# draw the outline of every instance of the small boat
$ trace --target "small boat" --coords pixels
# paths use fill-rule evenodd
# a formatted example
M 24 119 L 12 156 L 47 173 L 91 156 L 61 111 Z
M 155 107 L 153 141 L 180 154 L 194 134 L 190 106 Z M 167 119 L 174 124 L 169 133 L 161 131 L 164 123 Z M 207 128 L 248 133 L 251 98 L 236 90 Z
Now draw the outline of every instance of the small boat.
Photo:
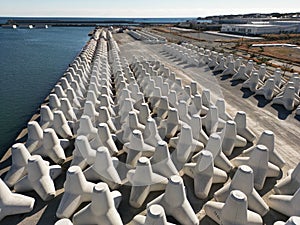
M 28 25 L 29 30 L 30 29 L 33 29 L 33 25 L 29 24 L 31 25 Z

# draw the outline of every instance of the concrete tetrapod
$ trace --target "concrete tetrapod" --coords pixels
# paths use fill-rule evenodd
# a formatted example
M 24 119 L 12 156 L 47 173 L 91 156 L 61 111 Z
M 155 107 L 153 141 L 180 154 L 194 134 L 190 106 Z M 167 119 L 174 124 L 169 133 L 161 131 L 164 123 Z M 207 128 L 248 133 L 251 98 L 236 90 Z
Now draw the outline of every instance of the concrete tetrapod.
M 179 121 L 178 112 L 176 108 L 170 108 L 168 112 L 168 116 L 166 120 L 162 120 L 159 128 L 162 127 L 165 129 L 165 135 L 163 135 L 167 138 L 171 138 L 175 136 L 175 135 L 180 129 L 181 122 Z M 162 138 L 164 138 L 163 136 Z
M 231 80 L 231 81 L 240 80 L 245 81 L 250 78 L 249 77 L 246 73 L 246 67 L 245 65 L 241 65 L 238 70 L 238 72 L 234 74 Z
M 143 204 L 147 197 L 150 192 L 154 191 L 158 191 L 165 190 L 166 186 L 168 182 L 168 179 L 160 175 L 153 172 L 152 169 L 149 159 L 145 157 L 140 157 L 137 163 L 136 169 L 132 170 L 128 170 L 127 177 L 132 186 L 131 187 L 130 199 L 129 200 L 130 205 L 136 208 L 140 208 Z
M 280 194 L 287 195 L 291 195 L 295 193 L 300 187 L 300 164 L 299 162 L 295 169 L 293 169 L 291 173 L 286 177 L 278 182 L 274 187 L 275 193 Z
M 254 175 L 253 171 L 250 166 L 243 165 L 239 166 L 235 174 L 230 183 L 228 183 L 223 187 L 214 193 L 214 198 L 219 202 L 225 202 L 231 191 L 235 190 L 239 190 L 243 192 L 247 197 L 248 201 L 248 205 L 249 209 L 263 216 L 269 211 L 269 207 L 268 206 L 261 197 L 255 189 L 254 186 Z
M 33 190 L 40 196 L 43 201 L 47 201 L 54 198 L 56 194 L 54 183 L 50 175 L 50 168 L 45 162 L 40 155 L 34 155 L 29 158 L 27 167 L 28 175 L 23 178 L 16 183 L 14 187 L 15 191 L 20 192 L 24 192 L 26 191 Z M 57 168 L 60 169 L 62 168 Z
M 272 98 L 280 92 L 280 90 L 275 84 L 275 80 L 273 78 L 269 78 L 262 87 L 261 87 L 257 90 L 256 91 L 256 95 L 263 95 L 265 99 L 270 100 L 268 101 L 272 100 Z
M 245 88 L 250 89 L 251 92 L 256 92 L 256 91 L 259 87 L 263 85 L 261 81 L 260 83 L 259 76 L 260 75 L 256 72 L 254 72 L 251 77 L 242 84 L 242 88 Z
M 4 181 L 8 187 L 13 187 L 17 182 L 19 180 L 27 174 L 27 170 L 26 168 L 28 163 L 28 159 L 29 159 L 31 155 L 27 149 L 24 145 L 25 144 L 17 143 L 12 146 L 11 151 L 12 158 L 12 162 L 11 166 L 9 170 L 5 176 Z
M 179 175 L 178 171 L 175 166 L 172 160 L 171 159 L 169 150 L 168 145 L 165 141 L 159 141 L 157 144 L 153 157 L 150 158 L 150 164 L 151 162 L 153 172 L 157 173 L 163 176 L 168 178 L 173 175 Z
M 286 222 L 280 221 L 275 222 L 273 225 L 300 225 L 300 217 L 298 216 L 293 216 L 289 218 Z
M 99 147 L 96 152 L 95 162 L 88 168 L 84 171 L 84 174 L 87 180 L 93 181 L 97 181 L 102 180 L 102 181 L 107 183 L 111 189 L 116 189 L 121 184 L 121 180 L 117 171 L 114 165 L 118 164 L 118 159 L 114 157 L 112 158 L 107 148 L 105 147 Z
M 112 133 L 116 133 L 117 130 L 115 125 L 108 111 L 107 107 L 101 106 L 99 109 L 99 122 L 101 123 L 105 123 L 107 124 L 109 128 Z
M 184 165 L 183 172 L 194 180 L 194 188 L 195 194 L 198 198 L 203 199 L 207 198 L 208 195 L 210 190 L 213 183 L 225 183 L 227 179 L 227 175 L 225 171 L 222 170 L 215 167 L 214 166 L 213 160 L 213 156 L 210 152 L 206 150 L 202 150 L 199 157 L 198 158 L 197 163 L 187 163 Z
M 215 104 L 218 109 L 218 117 L 224 120 L 224 121 L 231 120 L 232 120 L 232 117 L 226 112 L 225 101 L 224 99 L 219 99 L 215 102 L 217 103 Z
M 141 156 L 152 156 L 155 150 L 155 147 L 145 144 L 143 138 L 141 131 L 137 130 L 133 130 L 131 135 L 130 142 L 125 143 L 123 147 L 124 151 L 127 152 L 126 164 L 130 165 L 134 167 L 135 167 L 138 160 Z
M 246 165 L 250 166 L 253 170 L 254 174 L 254 185 L 257 190 L 261 190 L 263 188 L 265 181 L 267 177 L 277 177 L 280 173 L 280 169 L 276 166 L 273 164 L 269 162 L 269 151 L 267 147 L 263 145 L 257 145 L 253 150 L 250 155 L 250 157 L 237 157 L 232 160 L 232 163 L 237 167 L 241 165 Z
M 237 130 L 237 134 L 243 137 L 249 141 L 249 142 L 253 142 L 254 141 L 256 137 L 254 133 L 247 127 L 246 118 L 246 113 L 243 111 L 238 111 L 235 116 L 234 121 L 235 122 L 237 126 L 236 125 Z
M 209 139 L 207 135 L 202 128 L 202 124 L 201 117 L 199 115 L 193 114 L 191 118 L 191 127 L 193 136 L 193 140 L 194 139 L 205 144 L 206 145 Z
M 89 116 L 85 115 L 84 115 L 80 118 L 79 123 L 79 127 L 77 131 L 77 136 L 81 136 L 82 135 L 86 136 L 88 140 L 91 144 L 93 142 L 98 142 L 94 139 L 98 138 L 98 131 L 93 125 L 91 120 Z
M 218 128 L 224 128 L 225 124 L 225 121 L 222 119 L 218 117 L 218 108 L 215 106 L 210 106 L 208 111 L 206 115 L 206 116 L 203 117 L 202 120 L 203 125 L 207 134 L 208 135 L 209 135 L 216 132 Z
M 213 133 L 215 134 L 210 135 L 208 142 L 205 148 L 205 150 L 207 150 L 211 152 L 213 156 L 214 160 L 214 165 L 219 168 L 227 172 L 228 172 L 234 167 L 226 156 L 222 151 L 222 147 L 221 138 L 217 133 Z M 199 155 L 200 157 L 200 152 L 191 157 L 193 162 L 197 162 Z
M 294 195 L 270 195 L 268 201 L 269 207 L 287 216 L 299 216 L 300 214 L 300 206 L 299 208 L 300 202 L 300 187 L 295 193 Z
M 175 225 L 175 224 L 167 222 L 167 221 L 164 209 L 163 207 L 157 204 L 154 204 L 147 208 L 147 215 L 145 216 L 140 215 L 136 215 L 133 219 L 129 224 L 132 225 Z
M 32 152 L 41 146 L 43 142 L 43 131 L 38 122 L 34 121 L 29 121 L 27 125 L 28 135 L 25 145 L 29 152 Z
M 94 163 L 95 161 L 96 154 L 96 150 L 91 148 L 90 143 L 89 145 L 88 139 L 86 136 L 82 135 L 76 137 L 74 145 L 75 145 L 75 149 L 73 153 L 76 151 L 78 151 L 83 159 L 90 165 Z
M 178 171 L 179 171 L 183 168 L 184 164 L 188 162 L 190 159 L 192 155 L 196 150 L 198 147 L 198 151 L 202 150 L 203 149 L 203 144 L 199 142 L 202 146 L 198 146 L 193 143 L 193 141 L 192 134 L 190 126 L 186 125 L 183 125 L 181 129 L 180 135 L 174 152 L 172 153 L 171 158 Z
M 103 146 L 105 146 L 109 151 L 110 155 L 115 155 L 119 152 L 113 139 L 108 126 L 106 123 L 100 123 L 98 126 L 98 135 Z
M 66 218 L 62 219 L 61 219 L 57 221 L 54 225 L 73 225 L 73 223 L 71 222 L 72 221 Z
M 299 100 L 295 97 L 295 89 L 292 85 L 285 90 L 283 94 L 276 97 L 272 100 L 271 104 L 279 104 L 283 105 L 286 110 L 293 110 L 295 106 L 297 106 L 299 104 Z
M 263 221 L 260 215 L 254 212 L 247 209 L 248 205 L 247 196 L 242 192 L 238 190 L 234 190 L 230 192 L 230 193 L 225 203 L 216 202 L 210 201 L 205 204 L 204 208 L 206 215 L 212 219 L 219 224 L 226 225 L 263 225 Z
M 50 94 L 49 97 L 49 106 L 51 110 L 51 111 L 58 110 L 60 109 L 61 105 L 61 103 L 57 95 L 55 94 Z
M 41 147 L 35 150 L 32 154 L 38 154 L 42 156 L 48 157 L 56 163 L 58 164 L 62 164 L 66 159 L 65 153 L 55 132 L 52 128 L 48 128 L 43 131 L 43 143 Z
M 225 126 L 221 132 L 219 133 L 221 138 L 222 146 L 222 150 L 225 154 L 225 155 L 229 156 L 232 154 L 234 147 L 245 147 L 247 144 L 247 140 L 242 137 L 238 135 L 237 136 L 236 124 L 234 121 L 230 120 L 228 120 L 225 125 Z
M 228 75 L 233 75 L 237 73 L 237 71 L 236 71 L 234 66 L 234 62 L 229 62 L 227 68 L 225 68 L 225 69 L 222 73 L 221 75 L 223 76 Z
M 110 192 L 108 185 L 102 182 L 95 185 L 93 189 L 92 198 L 92 202 L 82 209 L 73 216 L 73 221 L 74 225 L 90 225 L 94 224 L 101 225 L 124 225 L 114 203 L 114 192 Z
M 32 210 L 34 206 L 35 200 L 34 198 L 19 194 L 15 193 L 12 193 L 11 191 L 6 185 L 0 177 L 0 221 L 5 217 L 10 215 L 21 214 L 26 213 L 32 211 Z
M 59 218 L 70 218 L 75 211 L 77 210 L 81 203 L 91 201 L 92 194 L 95 184 L 87 181 L 80 167 L 76 166 L 72 166 L 67 170 L 66 180 L 64 184 L 64 193 L 61 199 L 60 203 L 56 212 L 56 216 Z
M 145 143 L 150 145 L 154 147 L 156 147 L 158 142 L 163 140 L 161 138 L 159 135 L 157 128 L 157 126 L 154 119 L 152 118 L 148 118 L 147 121 L 147 123 L 145 127 L 144 135 L 144 139 Z
M 42 129 L 44 129 L 48 128 L 52 126 L 53 120 L 54 118 L 53 113 L 49 107 L 50 106 L 45 105 L 42 105 L 40 111 L 40 118 L 39 123 Z
M 195 213 L 186 196 L 185 186 L 181 177 L 176 175 L 169 177 L 169 181 L 166 187 L 165 193 L 164 193 L 149 203 L 148 203 L 147 207 L 148 209 L 151 205 L 158 204 L 162 206 L 165 209 L 166 215 L 173 216 L 180 224 L 185 225 L 199 225 L 199 221 Z
M 269 161 L 280 168 L 281 168 L 285 165 L 285 161 L 284 160 L 275 149 L 275 136 L 273 132 L 269 130 L 264 130 L 266 131 L 263 131 L 257 142 L 257 145 L 261 144 L 267 147 L 269 151 Z M 251 152 L 255 147 L 255 146 L 243 151 L 244 156 L 245 155 L 249 155 Z
M 53 124 L 52 122 L 52 127 L 59 136 L 63 138 L 70 139 L 73 137 L 73 134 L 62 111 L 54 111 L 53 116 L 54 114 Z

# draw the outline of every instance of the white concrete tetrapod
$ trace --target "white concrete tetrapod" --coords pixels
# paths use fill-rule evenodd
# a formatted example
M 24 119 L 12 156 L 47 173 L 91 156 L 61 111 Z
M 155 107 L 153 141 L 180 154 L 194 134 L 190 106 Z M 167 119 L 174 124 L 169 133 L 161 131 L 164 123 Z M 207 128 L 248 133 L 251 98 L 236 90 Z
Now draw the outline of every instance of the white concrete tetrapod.
M 280 174 L 280 170 L 278 167 L 273 164 L 269 162 L 269 151 L 267 147 L 263 145 L 257 145 L 253 150 L 250 155 L 250 157 L 237 157 L 232 160 L 232 163 L 237 167 L 241 165 L 246 165 L 250 166 L 253 170 L 254 174 L 254 185 L 257 190 L 261 190 L 264 186 L 266 178 L 269 177 L 276 177 Z
M 154 147 L 156 147 L 158 142 L 162 140 L 158 133 L 157 126 L 154 119 L 152 118 L 148 118 L 147 121 L 147 123 L 145 127 L 144 135 L 144 139 L 145 143 L 150 145 Z
M 103 106 L 102 105 L 99 109 L 99 122 L 102 123 L 106 123 L 109 127 L 109 128 L 112 133 L 116 133 L 117 129 L 109 113 L 107 108 Z
M 29 152 L 32 152 L 38 148 L 41 147 L 43 138 L 43 131 L 39 124 L 35 121 L 31 121 L 27 123 L 28 136 L 25 145 Z
M 222 151 L 222 145 L 221 138 L 217 133 L 213 133 L 215 134 L 210 135 L 207 145 L 205 146 L 205 150 L 207 150 L 211 152 L 213 156 L 214 160 L 214 165 L 219 168 L 227 172 L 228 172 L 234 167 L 226 156 Z M 193 162 L 197 162 L 199 155 L 200 157 L 200 152 L 191 157 Z
M 85 225 L 89 224 L 106 225 L 124 225 L 114 203 L 114 197 L 113 192 L 110 192 L 108 185 L 102 182 L 95 185 L 93 189 L 92 198 L 92 202 L 82 209 L 73 216 L 73 221 L 74 225 Z
M 52 111 L 57 110 L 59 110 L 61 106 L 61 103 L 57 95 L 55 94 L 50 94 L 49 97 L 49 106 Z
M 48 157 L 56 163 L 58 164 L 62 164 L 66 159 L 65 153 L 61 145 L 61 143 L 57 136 L 55 132 L 52 128 L 48 128 L 43 131 L 43 143 L 41 147 L 35 150 L 32 154 L 36 155 L 38 154 L 45 157 Z
M 207 198 L 213 183 L 225 183 L 227 179 L 227 175 L 225 171 L 222 170 L 215 167 L 214 166 L 212 153 L 206 150 L 202 150 L 198 158 L 197 163 L 186 163 L 183 168 L 183 172 L 194 180 L 194 190 L 195 194 L 198 198 L 203 199 Z
M 141 124 L 146 125 L 147 123 L 147 119 L 149 118 L 151 113 L 149 107 L 147 103 L 142 103 L 140 107 L 140 110 L 138 115 L 138 119 Z
M 230 192 L 230 193 L 225 203 L 216 202 L 210 201 L 205 204 L 204 208 L 206 215 L 213 219 L 216 223 L 224 225 L 234 225 L 232 224 L 241 225 L 263 225 L 262 217 L 258 214 L 252 211 L 248 210 L 248 205 L 247 196 L 242 192 L 238 190 L 234 190 Z
M 78 120 L 74 110 L 73 111 L 73 107 L 71 105 L 70 100 L 69 102 L 68 98 L 62 98 L 61 101 L 61 110 L 64 114 L 67 121 L 77 122 L 76 121 Z
M 275 193 L 280 194 L 287 195 L 291 195 L 295 193 L 300 187 L 300 163 L 298 163 L 298 164 L 292 171 L 288 176 L 278 182 L 274 187 Z
M 61 219 L 57 221 L 54 225 L 73 225 L 73 223 L 71 222 L 72 221 L 66 218 L 62 219 Z
M 84 115 L 85 115 L 89 116 L 93 124 L 93 126 L 96 126 L 98 122 L 99 113 L 97 111 L 96 113 L 95 107 L 91 101 L 86 101 L 84 105 L 83 114 Z
M 63 138 L 70 139 L 73 137 L 73 134 L 62 111 L 54 111 L 53 116 L 54 114 L 53 124 L 52 122 L 52 127 L 59 136 Z
M 300 188 L 292 195 L 270 195 L 268 201 L 269 207 L 287 216 L 299 216 L 300 214 L 300 206 L 299 208 L 300 202 Z
M 14 187 L 15 191 L 19 192 L 30 191 L 28 190 L 33 190 L 40 196 L 43 201 L 47 201 L 52 199 L 55 197 L 56 193 L 54 183 L 50 175 L 50 168 L 45 162 L 40 155 L 34 155 L 29 158 L 28 161 L 27 169 L 28 175 L 24 177 L 16 183 Z
M 276 97 L 272 100 L 271 104 L 278 104 L 283 105 L 286 110 L 293 110 L 299 103 L 298 99 L 296 98 L 295 97 L 295 88 L 293 87 L 288 87 L 284 92 L 283 94 Z
M 224 121 L 231 120 L 232 120 L 232 117 L 226 112 L 225 101 L 224 99 L 219 99 L 215 102 L 217 103 L 215 104 L 218 109 L 218 117 L 224 120 Z
M 133 219 L 129 224 L 130 225 L 175 225 L 175 224 L 167 222 L 167 220 L 164 209 L 163 207 L 157 204 L 154 204 L 147 208 L 147 215 L 145 216 L 140 215 L 136 215 Z
M 48 105 L 42 105 L 40 111 L 40 116 L 39 123 L 42 129 L 45 129 L 51 127 L 53 122 L 54 117 L 52 112 Z
M 180 128 L 180 123 L 178 115 L 178 113 L 177 109 L 173 108 L 170 108 L 168 112 L 168 116 L 167 118 L 161 126 L 162 126 L 166 129 L 165 133 L 165 137 L 167 138 L 171 138 L 175 136 L 178 130 L 179 132 Z
M 113 155 L 115 155 L 119 152 L 113 139 L 108 126 L 106 123 L 100 123 L 98 126 L 98 135 L 103 146 L 104 146 L 108 149 L 110 154 Z
M 192 115 L 196 114 L 199 115 L 206 115 L 206 114 L 208 110 L 207 108 L 202 105 L 202 99 L 201 95 L 197 94 L 193 96 L 192 95 L 191 103 L 188 107 L 189 114 Z
M 226 69 L 225 64 L 225 58 L 221 58 L 220 62 L 218 64 L 213 70 L 213 72 L 222 72 Z
M 179 176 L 175 175 L 170 177 L 164 193 L 149 203 L 148 202 L 147 208 L 154 204 L 158 204 L 162 206 L 165 210 L 166 215 L 173 216 L 180 224 L 187 225 L 198 225 L 199 221 L 196 215 L 187 198 L 184 184 L 182 178 Z
M 180 100 L 177 107 L 179 119 L 184 122 L 188 124 L 190 124 L 191 120 L 191 118 L 189 114 L 188 113 L 187 103 L 185 101 L 181 100 Z
M 150 192 L 155 191 L 160 191 L 165 190 L 168 180 L 166 177 L 160 175 L 153 172 L 152 169 L 149 159 L 145 157 L 141 157 L 138 161 L 136 167 L 136 169 L 128 171 L 127 176 L 128 181 L 131 183 L 131 189 L 129 201 L 130 205 L 136 208 L 140 208 L 142 206 Z
M 95 161 L 96 154 L 96 150 L 91 148 L 90 144 L 89 144 L 87 136 L 81 135 L 75 139 L 75 150 L 79 150 L 78 151 L 85 160 L 89 165 L 93 164 Z
M 113 109 L 112 105 L 109 100 L 109 96 L 108 96 L 105 94 L 101 94 L 100 99 L 99 97 L 100 101 L 100 108 L 103 107 L 105 107 L 108 111 L 110 115 L 110 116 L 115 117 L 116 115 L 115 111 Z
M 223 128 L 225 124 L 225 121 L 219 118 L 218 115 L 218 108 L 215 106 L 210 106 L 208 111 L 206 115 L 202 119 L 203 128 L 204 127 L 207 134 L 208 135 L 209 135 L 216 132 L 218 129 L 219 128 Z
M 102 180 L 102 181 L 107 183 L 111 189 L 116 189 L 121 184 L 121 180 L 117 171 L 114 165 L 118 163 L 118 159 L 114 157 L 112 158 L 107 148 L 105 147 L 99 147 L 96 152 L 95 162 L 88 168 L 84 171 L 84 174 L 87 180 L 92 181 L 97 181 Z
M 153 157 L 150 158 L 150 164 L 151 162 L 153 172 L 157 173 L 168 178 L 173 175 L 179 175 L 178 171 L 175 166 L 172 160 L 171 159 L 168 146 L 166 142 L 164 141 L 159 141 L 157 144 Z
M 243 111 L 238 111 L 234 119 L 235 124 L 236 122 L 237 134 L 245 138 L 247 141 L 252 142 L 254 141 L 256 137 L 254 133 L 247 127 L 246 118 L 246 113 Z
M 273 78 L 269 78 L 262 87 L 261 87 L 257 90 L 256 91 L 256 95 L 263 95 L 265 99 L 270 100 L 268 101 L 272 100 L 272 98 L 280 92 L 280 90 L 275 84 L 275 80 Z
M 269 208 L 262 198 L 255 189 L 254 186 L 254 175 L 253 171 L 250 166 L 243 165 L 239 166 L 235 174 L 230 183 L 224 184 L 226 185 L 214 193 L 214 198 L 219 202 L 225 202 L 231 191 L 235 190 L 239 190 L 243 192 L 247 197 L 248 201 L 248 208 L 253 211 L 263 216 L 269 211 Z
M 81 203 L 91 201 L 92 194 L 94 185 L 96 184 L 87 181 L 80 167 L 76 166 L 71 166 L 68 170 L 66 176 L 66 180 L 64 184 L 64 193 L 61 199 L 60 203 L 56 212 L 56 216 L 59 218 L 70 218 L 75 211 L 77 210 Z
M 197 82 L 193 80 L 193 82 L 192 80 L 190 84 L 191 90 L 191 94 L 194 96 L 198 94 L 199 94 L 197 84 Z
M 256 72 L 254 72 L 250 78 L 245 81 L 242 85 L 242 88 L 250 89 L 251 92 L 256 92 L 257 89 L 261 86 L 262 86 L 262 82 L 260 82 L 259 78 L 259 74 Z
M 163 96 L 159 99 L 158 104 L 155 105 L 153 109 L 153 113 L 157 115 L 156 116 L 162 119 L 165 119 L 166 118 L 168 114 L 169 106 L 168 98 L 167 96 Z
M 229 75 L 233 75 L 237 73 L 237 71 L 236 71 L 234 66 L 234 62 L 229 62 L 227 68 L 225 68 L 225 69 L 222 73 L 221 75 L 224 76 Z
M 195 114 L 191 116 L 191 127 L 193 136 L 193 140 L 194 139 L 203 143 L 206 145 L 209 139 L 207 135 L 202 128 L 202 121 L 200 116 Z
M 56 86 L 55 84 L 54 90 L 55 94 L 59 97 L 57 98 L 62 98 L 66 97 L 66 95 L 62 87 L 62 86 L 57 84 Z
M 300 225 L 300 217 L 298 216 L 291 216 L 286 222 L 280 221 L 275 222 L 273 225 Z
M 11 215 L 21 214 L 30 212 L 32 211 L 34 206 L 35 200 L 34 198 L 19 194 L 16 193 L 12 193 L 11 191 L 2 180 L 0 177 L 0 221 L 5 217 Z
M 259 78 L 263 83 L 265 81 L 266 77 L 266 64 L 261 64 L 258 71 L 259 77 Z
M 202 100 L 202 105 L 206 107 L 207 108 L 208 108 L 212 105 L 211 102 L 211 97 L 210 90 L 206 89 L 205 88 L 202 92 L 202 96 L 201 94 Z
M 137 130 L 133 130 L 131 135 L 130 142 L 125 143 L 123 147 L 124 151 L 127 152 L 126 164 L 130 165 L 134 167 L 135 167 L 138 160 L 141 156 L 152 156 L 155 150 L 155 147 L 145 144 L 144 141 L 141 131 Z
M 181 129 L 180 135 L 177 142 L 176 147 L 171 156 L 171 158 L 178 171 L 179 171 L 183 168 L 184 164 L 188 162 L 191 158 L 192 154 L 196 151 L 197 147 L 199 152 L 202 148 L 203 150 L 203 145 L 201 146 L 197 146 L 193 144 L 192 132 L 190 126 L 186 125 L 183 125 Z
M 10 168 L 5 176 L 4 181 L 8 187 L 13 187 L 18 180 L 19 180 L 27 174 L 27 168 L 28 160 L 31 156 L 28 150 L 24 145 L 25 144 L 17 143 L 12 146 L 11 151 L 12 159 L 12 163 Z
M 80 118 L 79 123 L 79 127 L 77 131 L 77 136 L 83 135 L 87 137 L 89 141 L 90 142 L 91 142 L 97 137 L 98 133 L 97 128 L 94 127 L 91 120 L 89 116 L 85 115 L 84 115 Z
M 281 168 L 285 165 L 285 161 L 275 149 L 275 136 L 273 132 L 269 130 L 264 130 L 266 131 L 263 131 L 257 142 L 257 145 L 261 144 L 262 145 L 266 146 L 269 150 L 269 161 L 280 168 Z M 255 146 L 248 149 L 243 152 L 244 155 L 249 155 Z
M 222 144 L 222 151 L 223 151 L 225 155 L 230 156 L 232 153 L 234 149 L 234 147 L 245 147 L 247 144 L 247 140 L 244 138 L 238 135 L 237 134 L 236 124 L 234 121 L 230 120 L 228 120 L 225 125 L 225 126 L 221 132 L 220 133 L 221 140 Z
M 246 73 L 246 67 L 245 65 L 241 65 L 238 70 L 238 72 L 234 74 L 231 80 L 233 81 L 238 80 L 247 81 L 245 80 L 249 79 L 249 77 Z
M 91 101 L 95 107 L 99 107 L 100 106 L 100 102 L 97 98 L 99 97 L 97 96 L 99 94 L 97 92 L 97 95 L 96 95 L 95 91 L 91 90 L 88 90 L 87 92 L 86 101 Z

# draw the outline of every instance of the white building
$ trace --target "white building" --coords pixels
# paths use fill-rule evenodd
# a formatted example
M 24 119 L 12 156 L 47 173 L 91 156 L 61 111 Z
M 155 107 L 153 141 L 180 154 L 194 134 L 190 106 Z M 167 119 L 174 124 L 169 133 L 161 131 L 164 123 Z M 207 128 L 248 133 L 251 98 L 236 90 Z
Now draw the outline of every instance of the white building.
M 272 34 L 287 33 L 297 33 L 299 29 L 299 25 L 295 24 L 287 24 L 289 25 L 281 24 L 260 23 L 256 23 L 254 24 L 223 24 L 221 30 L 221 32 L 228 33 L 232 33 L 248 35 Z

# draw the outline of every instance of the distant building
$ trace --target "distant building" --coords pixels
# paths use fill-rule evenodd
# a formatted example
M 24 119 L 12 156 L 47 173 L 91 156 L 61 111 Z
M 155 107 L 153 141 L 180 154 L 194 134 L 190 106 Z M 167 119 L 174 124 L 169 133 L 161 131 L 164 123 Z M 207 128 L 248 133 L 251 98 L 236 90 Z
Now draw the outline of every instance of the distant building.
M 253 35 L 270 34 L 291 33 L 297 33 L 300 31 L 299 27 L 300 23 L 298 24 L 291 24 L 287 23 L 287 24 L 282 23 L 277 23 L 278 22 L 277 20 L 275 24 L 274 22 L 270 23 L 267 22 L 246 24 L 223 24 L 221 30 L 221 32 L 227 33 L 231 33 L 247 35 Z M 283 22 L 287 22 L 289 21 L 285 21 Z

